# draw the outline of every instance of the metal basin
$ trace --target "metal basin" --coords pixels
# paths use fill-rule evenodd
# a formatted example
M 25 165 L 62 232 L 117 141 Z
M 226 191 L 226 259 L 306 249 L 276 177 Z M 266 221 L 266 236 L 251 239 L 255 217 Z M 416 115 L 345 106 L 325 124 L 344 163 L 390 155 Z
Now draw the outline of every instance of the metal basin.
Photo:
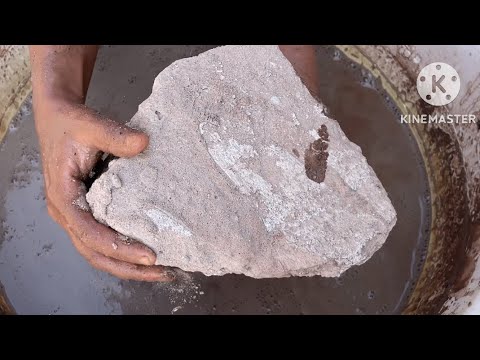
M 480 238 L 480 134 L 478 124 L 399 124 L 400 114 L 429 114 L 433 113 L 480 114 L 480 46 L 351 46 L 319 47 L 317 52 L 321 71 L 322 99 L 351 140 L 359 144 L 387 190 L 399 214 L 399 226 L 393 231 L 386 244 L 370 261 L 337 279 L 288 279 L 255 280 L 233 275 L 220 278 L 207 278 L 197 274 L 187 274 L 179 284 L 169 285 L 123 282 L 89 268 L 71 246 L 65 234 L 46 215 L 37 145 L 32 120 L 30 97 L 31 89 L 27 50 L 25 46 L 0 46 L 0 198 L 4 204 L 0 211 L 0 280 L 4 286 L 0 299 L 0 312 L 9 313 L 209 313 L 402 313 L 407 314 L 462 313 L 480 313 L 480 266 L 477 261 Z M 148 96 L 155 76 L 173 61 L 205 51 L 209 46 L 141 46 L 137 47 L 105 46 L 100 52 L 87 101 L 89 105 L 120 121 L 126 121 L 134 114 L 139 103 Z M 459 97 L 447 108 L 433 108 L 421 100 L 415 88 L 416 77 L 420 68 L 433 61 L 447 62 L 456 68 L 463 82 Z

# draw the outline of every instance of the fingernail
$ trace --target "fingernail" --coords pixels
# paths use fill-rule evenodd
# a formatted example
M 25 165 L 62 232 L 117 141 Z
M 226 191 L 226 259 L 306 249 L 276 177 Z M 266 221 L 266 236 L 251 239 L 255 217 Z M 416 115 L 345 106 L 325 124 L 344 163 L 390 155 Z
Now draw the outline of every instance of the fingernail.
M 152 258 L 147 256 L 143 256 L 144 257 L 141 257 L 140 262 L 142 265 L 151 266 L 149 265 L 154 265 L 155 261 L 156 260 Z
M 174 281 L 176 277 L 174 272 L 170 270 L 164 270 L 163 272 L 162 279 L 164 279 L 168 281 Z
M 142 133 L 138 132 L 129 136 L 127 139 L 127 146 L 131 149 L 136 152 L 140 152 L 144 150 L 147 147 L 148 143 L 148 138 L 145 137 Z

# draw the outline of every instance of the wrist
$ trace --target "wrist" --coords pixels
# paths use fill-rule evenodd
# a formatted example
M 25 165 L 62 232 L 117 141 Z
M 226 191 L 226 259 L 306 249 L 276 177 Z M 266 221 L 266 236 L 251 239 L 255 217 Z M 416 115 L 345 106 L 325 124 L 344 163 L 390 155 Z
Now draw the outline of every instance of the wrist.
M 84 104 L 87 91 L 94 65 L 98 47 L 84 45 L 68 46 L 44 45 L 46 46 L 31 46 L 30 49 L 32 68 L 32 79 L 34 106 L 40 107 L 53 105 L 56 106 L 63 104 Z
M 34 91 L 32 101 L 34 116 L 34 121 L 37 127 L 37 129 L 45 127 L 50 128 L 55 122 L 57 127 L 61 123 L 67 123 L 71 119 L 70 115 L 75 114 L 75 109 L 78 109 L 79 105 L 84 104 L 77 99 L 69 97 L 64 93 L 58 96 L 50 94 L 47 95 L 43 93 L 41 95 Z
M 39 90 L 37 86 L 37 88 L 33 87 L 33 104 L 34 108 L 56 108 L 63 107 L 67 105 L 83 105 L 85 101 L 84 96 L 77 93 L 73 92 L 68 89 L 60 88 L 55 88 L 45 89 Z

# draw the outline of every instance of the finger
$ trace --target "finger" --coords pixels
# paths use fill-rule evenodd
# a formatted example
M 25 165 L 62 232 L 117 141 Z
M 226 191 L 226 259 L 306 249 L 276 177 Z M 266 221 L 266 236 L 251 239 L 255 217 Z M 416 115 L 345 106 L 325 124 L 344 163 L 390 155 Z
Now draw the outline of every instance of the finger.
M 152 282 L 169 282 L 174 281 L 175 277 L 172 271 L 162 266 L 146 266 L 133 264 L 110 258 L 99 253 L 85 246 L 76 236 L 72 231 L 68 230 L 69 235 L 78 252 L 87 259 L 91 266 L 97 269 L 111 274 L 121 279 Z
M 87 247 L 95 251 L 116 259 L 132 263 L 146 265 L 154 265 L 156 258 L 156 254 L 146 246 L 136 241 L 131 240 L 119 234 L 110 228 L 96 221 L 91 213 L 87 211 L 88 204 L 81 193 L 78 199 L 70 203 L 72 204 L 67 211 L 60 212 L 51 201 L 49 203 L 48 210 L 52 217 L 61 225 L 67 224 L 67 231 L 71 232 Z
M 174 280 L 174 278 L 172 274 L 162 266 L 147 266 L 132 264 L 107 257 L 97 253 L 90 258 L 89 263 L 94 267 L 99 270 L 107 272 L 119 278 L 126 280 L 131 280 L 153 282 L 170 282 Z
M 71 229 L 67 227 L 66 230 L 73 244 L 79 253 L 94 267 L 99 270 L 107 272 L 119 278 L 127 280 L 148 281 L 152 282 L 157 281 L 167 282 L 175 280 L 175 277 L 172 271 L 162 266 L 147 266 L 137 265 L 107 257 L 86 246 L 75 234 Z M 55 206 L 51 205 L 49 209 L 53 217 L 60 221 L 63 217 Z
M 156 254 L 145 245 L 135 241 L 127 241 L 126 237 L 122 236 L 112 229 L 96 221 L 91 212 L 85 197 L 86 193 L 86 188 L 82 181 L 68 176 L 57 180 L 61 182 L 58 184 L 62 191 L 53 193 L 49 198 L 49 209 L 56 207 L 56 216 L 63 227 L 67 227 L 71 231 L 88 247 L 97 252 L 116 259 L 136 264 L 147 265 L 154 265 L 156 258 Z
M 83 143 L 119 157 L 131 157 L 139 154 L 148 146 L 149 140 L 148 135 L 140 131 L 134 129 L 110 119 L 101 116 L 89 109 L 84 109 L 80 121 L 78 123 L 79 128 L 78 132 L 80 139 Z
M 129 240 L 125 237 L 119 234 L 110 228 L 96 221 L 91 213 L 73 205 L 73 208 L 66 212 L 67 223 L 72 231 L 83 244 L 89 248 L 103 255 L 119 260 L 135 264 L 148 265 L 154 265 L 156 260 L 156 254 L 145 245 L 135 241 Z

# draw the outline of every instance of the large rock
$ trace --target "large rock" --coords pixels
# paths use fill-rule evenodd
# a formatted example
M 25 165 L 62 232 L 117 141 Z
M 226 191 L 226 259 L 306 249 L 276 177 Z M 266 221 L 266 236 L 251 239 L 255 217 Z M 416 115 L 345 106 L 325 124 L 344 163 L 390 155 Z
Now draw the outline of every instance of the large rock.
M 158 264 L 177 267 L 187 271 L 200 271 L 207 275 L 242 274 L 256 278 L 319 275 L 332 277 L 338 276 L 350 267 L 364 263 L 381 247 L 396 221 L 396 213 L 383 187 L 357 146 L 347 139 L 337 122 L 326 117 L 322 112 L 323 108 L 310 94 L 277 46 L 225 46 L 172 64 L 156 77 L 151 96 L 141 104 L 130 124 L 150 134 L 150 147 L 141 155 L 131 159 L 119 159 L 111 162 L 108 169 L 92 186 L 86 197 L 96 218 L 124 235 L 144 242 L 156 251 Z

